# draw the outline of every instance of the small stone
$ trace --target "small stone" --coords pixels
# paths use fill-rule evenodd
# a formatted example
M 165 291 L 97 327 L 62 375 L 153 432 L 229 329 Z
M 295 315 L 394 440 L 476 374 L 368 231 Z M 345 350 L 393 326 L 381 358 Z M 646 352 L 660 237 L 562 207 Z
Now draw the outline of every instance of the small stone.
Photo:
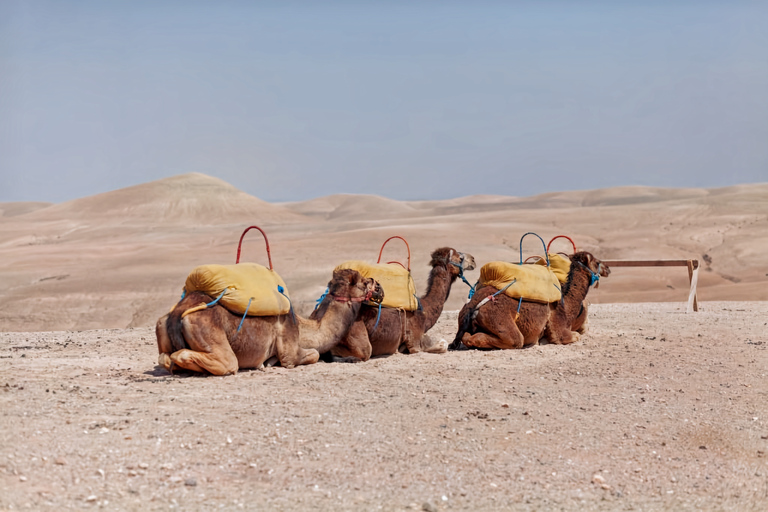
M 137 466 L 141 469 L 146 469 L 150 466 L 146 463 L 141 463 Z
M 436 506 L 430 502 L 426 502 L 422 504 L 422 510 L 425 512 L 437 512 L 438 510 Z
M 26 482 L 27 481 L 27 477 L 22 475 L 23 476 L 19 476 L 19 480 L 22 482 Z
M 197 484 L 196 479 L 194 478 L 189 478 L 184 481 L 185 486 L 195 487 Z
M 603 484 L 606 482 L 604 477 L 603 476 L 599 474 L 595 474 L 592 478 L 592 482 L 598 484 Z
M 55 459 L 54 463 L 57 465 L 66 465 L 67 463 L 66 459 L 63 458 L 63 457 L 59 457 Z
M 503 408 L 509 408 L 509 404 L 505 403 L 504 403 L 500 406 Z
M 97 500 L 98 499 L 97 496 L 93 495 L 91 495 L 87 497 L 85 501 L 88 502 L 93 502 Z

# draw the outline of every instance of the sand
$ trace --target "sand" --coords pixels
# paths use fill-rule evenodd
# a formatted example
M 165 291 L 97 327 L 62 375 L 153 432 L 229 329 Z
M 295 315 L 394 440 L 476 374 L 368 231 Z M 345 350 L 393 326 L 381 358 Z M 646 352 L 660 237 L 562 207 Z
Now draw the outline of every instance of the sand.
M 156 349 L 151 328 L 0 334 L 0 510 L 366 510 L 764 510 L 768 502 L 768 336 L 768 302 L 702 302 L 701 312 L 688 314 L 677 304 L 599 304 L 591 308 L 591 331 L 573 346 L 541 345 L 518 351 L 478 351 L 392 356 L 357 364 L 323 363 L 295 368 L 245 371 L 229 377 L 171 376 L 155 365 Z M 444 313 L 432 335 L 447 337 L 456 331 L 456 311 Z

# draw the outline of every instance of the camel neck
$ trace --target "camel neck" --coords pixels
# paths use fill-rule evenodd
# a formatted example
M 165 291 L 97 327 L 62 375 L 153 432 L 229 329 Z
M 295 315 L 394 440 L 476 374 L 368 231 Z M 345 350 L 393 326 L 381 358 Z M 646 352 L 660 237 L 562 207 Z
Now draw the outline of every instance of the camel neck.
M 562 302 L 558 304 L 558 308 L 563 308 L 567 318 L 570 319 L 576 318 L 580 312 L 582 303 L 586 296 L 590 288 L 591 276 L 588 269 L 574 263 L 567 283 L 563 287 L 563 298 Z
M 425 331 L 434 326 L 443 310 L 444 305 L 448 298 L 452 284 L 457 277 L 442 266 L 435 266 L 430 273 L 428 281 L 426 294 L 420 298 L 421 305 L 423 310 L 422 313 L 424 317 Z

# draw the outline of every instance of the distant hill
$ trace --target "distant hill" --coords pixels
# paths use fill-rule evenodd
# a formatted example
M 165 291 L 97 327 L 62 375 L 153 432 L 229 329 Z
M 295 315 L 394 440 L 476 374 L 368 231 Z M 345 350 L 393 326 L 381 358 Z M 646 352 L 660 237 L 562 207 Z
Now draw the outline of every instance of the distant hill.
M 26 217 L 39 220 L 68 219 L 92 219 L 97 216 L 102 219 L 109 218 L 127 220 L 134 222 L 214 224 L 225 222 L 299 222 L 307 220 L 304 216 L 281 206 L 271 204 L 248 194 L 219 179 L 198 173 L 189 173 L 49 206 L 32 211 Z
M 41 209 L 46 208 L 52 205 L 52 203 L 42 202 L 9 202 L 5 203 L 0 203 L 0 217 L 13 217 L 26 214 Z
M 333 268 L 342 261 L 352 259 L 375 261 L 382 243 L 395 234 L 409 241 L 412 271 L 419 295 L 426 289 L 431 251 L 446 246 L 473 255 L 479 266 L 490 261 L 519 261 L 521 235 L 534 231 L 546 241 L 559 234 L 572 237 L 580 250 L 588 250 L 601 259 L 699 259 L 702 269 L 699 275 L 699 300 L 768 300 L 768 182 L 713 189 L 668 189 L 648 187 L 619 187 L 596 190 L 555 192 L 531 197 L 480 195 L 433 201 L 399 201 L 375 195 L 338 194 L 299 202 L 271 204 L 210 176 L 194 172 L 62 203 L 0 203 L 0 331 L 30 331 L 151 326 L 179 297 L 187 274 L 199 264 L 235 262 L 239 237 L 246 227 L 257 224 L 268 233 L 274 267 L 287 284 L 295 309 L 307 315 L 328 283 Z M 618 268 L 587 297 L 592 303 L 686 301 L 689 287 L 686 268 Z M 254 229 L 244 241 L 242 261 L 268 264 L 265 241 Z M 457 280 L 446 304 L 446 311 L 461 308 L 469 288 Z M 541 241 L 527 237 L 522 247 L 525 256 L 543 253 Z M 406 255 L 404 244 L 397 242 L 387 250 L 386 257 L 403 261 Z M 570 250 L 570 245 L 561 239 L 554 250 Z M 476 282 L 479 271 L 466 272 L 468 281 Z

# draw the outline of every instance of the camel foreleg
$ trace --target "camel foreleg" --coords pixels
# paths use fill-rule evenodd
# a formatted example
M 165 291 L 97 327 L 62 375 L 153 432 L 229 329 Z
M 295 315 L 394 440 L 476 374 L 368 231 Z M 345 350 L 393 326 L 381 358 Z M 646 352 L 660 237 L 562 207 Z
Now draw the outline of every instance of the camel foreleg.
M 165 315 L 159 319 L 156 325 L 156 336 L 159 355 L 158 360 L 158 364 L 170 371 L 170 367 L 171 363 L 170 356 L 173 351 L 173 348 L 167 332 L 166 322 L 169 315 Z

